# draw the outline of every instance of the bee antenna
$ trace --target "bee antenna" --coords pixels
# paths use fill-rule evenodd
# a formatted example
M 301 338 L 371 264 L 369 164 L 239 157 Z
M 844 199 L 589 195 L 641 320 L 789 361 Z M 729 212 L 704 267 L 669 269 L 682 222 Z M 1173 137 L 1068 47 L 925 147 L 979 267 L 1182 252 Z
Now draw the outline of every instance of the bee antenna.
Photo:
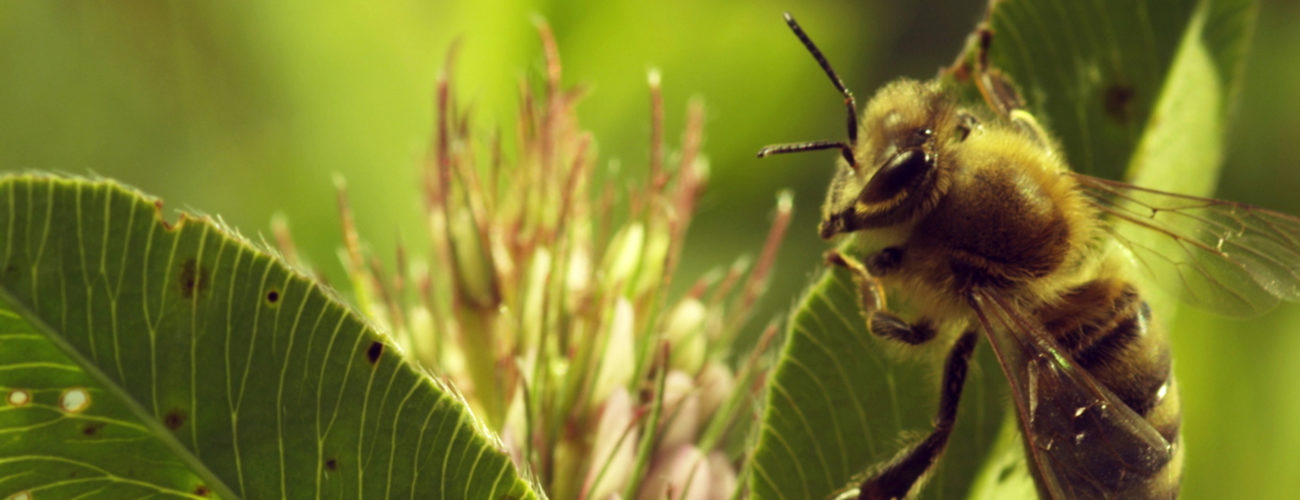
M 844 84 L 841 79 L 813 41 L 808 36 L 789 12 L 785 12 L 783 16 L 787 24 L 814 58 L 839 92 L 844 96 L 847 113 L 847 130 L 850 144 L 856 143 L 858 129 L 856 111 L 856 102 L 852 93 Z
M 843 83 L 838 75 L 815 44 L 802 29 L 790 13 L 786 11 L 783 15 L 787 24 L 818 63 L 836 88 L 844 97 L 847 110 L 847 125 L 848 141 L 816 141 L 773 145 L 762 148 L 758 153 L 758 157 L 762 158 L 773 154 L 778 154 L 829 149 L 839 149 L 851 168 L 857 169 L 853 148 L 857 140 L 858 130 L 856 111 L 856 102 L 852 93 Z
M 840 141 L 808 141 L 810 142 L 789 143 L 765 146 L 759 150 L 756 157 L 761 158 L 776 154 L 832 149 L 839 149 L 851 168 L 857 171 L 857 166 L 855 161 L 852 147 L 847 143 Z

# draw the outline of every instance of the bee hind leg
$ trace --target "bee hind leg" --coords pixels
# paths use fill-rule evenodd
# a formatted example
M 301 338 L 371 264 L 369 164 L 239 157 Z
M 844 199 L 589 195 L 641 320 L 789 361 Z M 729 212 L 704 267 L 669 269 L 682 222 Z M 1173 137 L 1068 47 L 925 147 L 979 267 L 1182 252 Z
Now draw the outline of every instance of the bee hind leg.
M 944 370 L 939 406 L 932 431 L 927 437 L 863 481 L 859 487 L 859 499 L 864 500 L 904 499 L 935 464 L 945 448 L 955 422 L 957 409 L 964 385 L 970 359 L 977 340 L 976 332 L 972 330 L 962 334 L 954 344 L 948 355 Z
M 853 275 L 854 281 L 857 285 L 862 314 L 870 331 L 876 335 L 914 345 L 922 344 L 934 338 L 937 332 L 933 325 L 925 319 L 910 323 L 888 310 L 884 290 L 876 276 L 897 266 L 901 251 L 896 248 L 889 248 L 872 256 L 866 265 L 851 258 L 838 251 L 831 251 L 826 254 L 827 264 L 847 268 Z

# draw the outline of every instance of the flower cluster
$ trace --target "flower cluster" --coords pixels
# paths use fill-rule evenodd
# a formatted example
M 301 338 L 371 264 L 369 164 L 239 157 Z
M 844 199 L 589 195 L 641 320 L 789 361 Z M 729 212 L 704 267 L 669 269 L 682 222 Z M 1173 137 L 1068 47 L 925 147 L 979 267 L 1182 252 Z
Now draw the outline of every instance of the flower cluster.
M 744 438 L 762 381 L 759 367 L 777 328 L 771 323 L 746 357 L 730 350 L 763 290 L 792 209 L 789 194 L 779 196 L 774 224 L 756 261 L 744 258 L 696 280 L 682 297 L 670 298 L 670 285 L 681 257 L 684 237 L 709 170 L 701 151 L 703 107 L 690 105 L 680 150 L 670 155 L 663 143 L 663 113 L 657 73 L 650 74 L 651 128 L 648 180 L 625 187 L 613 171 L 598 173 L 593 136 L 579 129 L 574 110 L 582 92 L 561 87 L 559 56 L 547 26 L 540 28 L 547 63 L 543 89 L 523 83 L 513 151 L 507 151 L 500 135 L 478 140 L 467 115 L 459 111 L 447 78 L 451 57 L 436 90 L 436 124 L 422 186 L 431 248 L 425 265 L 399 248 L 395 270 L 389 273 L 361 247 L 343 189 L 339 189 L 347 264 L 359 307 L 393 335 L 411 358 L 439 374 L 461 391 L 477 415 L 502 438 L 513 457 L 554 498 L 727 498 L 736 489 L 738 453 L 728 452 Z M 280 240 L 287 256 L 294 256 L 287 236 Z

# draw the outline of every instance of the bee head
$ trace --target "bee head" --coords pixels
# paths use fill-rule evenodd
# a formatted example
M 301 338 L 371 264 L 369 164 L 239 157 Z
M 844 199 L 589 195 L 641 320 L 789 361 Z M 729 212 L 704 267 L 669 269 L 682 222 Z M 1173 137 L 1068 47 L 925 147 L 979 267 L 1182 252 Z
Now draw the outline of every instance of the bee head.
M 935 206 L 946 191 L 948 182 L 942 168 L 946 148 L 964 139 L 970 127 L 958 119 L 955 106 L 937 81 L 925 82 L 903 79 L 885 86 L 870 100 L 859 124 L 854 96 L 845 86 L 820 51 L 787 12 L 785 20 L 845 99 L 848 137 L 846 141 L 816 141 L 775 145 L 762 148 L 758 154 L 759 158 L 774 154 L 830 149 L 837 149 L 842 153 L 824 205 L 818 232 L 824 239 L 864 229 L 878 228 L 909 222 Z M 866 131 L 860 138 L 859 129 Z
M 943 147 L 956 128 L 956 116 L 954 104 L 937 82 L 921 82 L 903 79 L 885 86 L 868 102 L 860 126 L 864 133 L 852 148 L 852 163 L 845 159 L 839 161 L 825 201 L 819 231 L 823 239 L 863 229 L 884 227 L 908 222 L 929 211 L 945 193 L 947 182 L 939 165 L 945 154 Z

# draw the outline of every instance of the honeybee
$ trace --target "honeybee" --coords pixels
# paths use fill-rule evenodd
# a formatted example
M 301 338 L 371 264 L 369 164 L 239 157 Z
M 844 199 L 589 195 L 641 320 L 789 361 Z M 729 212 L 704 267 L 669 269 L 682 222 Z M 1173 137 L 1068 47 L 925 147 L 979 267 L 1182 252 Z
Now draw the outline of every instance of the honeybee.
M 1247 316 L 1267 310 L 1281 300 L 1300 301 L 1300 218 L 1242 204 L 1163 192 L 1071 172 L 1058 145 L 1020 105 L 1012 84 L 978 58 L 974 79 L 990 109 L 963 106 L 941 81 L 898 80 L 876 91 L 859 118 L 854 97 L 791 15 L 785 20 L 846 99 L 848 139 L 765 146 L 757 156 L 828 149 L 841 152 L 822 211 L 819 233 L 825 239 L 853 238 L 851 253 L 864 255 L 861 261 L 838 251 L 828 252 L 827 262 L 853 271 L 868 328 L 874 335 L 913 345 L 952 338 L 936 332 L 959 331 L 947 352 L 937 413 L 932 432 L 861 482 L 857 492 L 862 499 L 899 499 L 914 494 L 941 454 L 953 429 L 969 361 L 981 335 L 991 346 L 1009 384 L 1030 470 L 1042 498 L 1174 498 L 1178 494 L 1183 458 L 1179 434 L 1181 413 L 1168 340 L 1131 277 L 1139 267 L 1194 305 L 1230 315 Z M 906 319 L 885 306 L 886 289 L 915 305 L 915 318 Z

